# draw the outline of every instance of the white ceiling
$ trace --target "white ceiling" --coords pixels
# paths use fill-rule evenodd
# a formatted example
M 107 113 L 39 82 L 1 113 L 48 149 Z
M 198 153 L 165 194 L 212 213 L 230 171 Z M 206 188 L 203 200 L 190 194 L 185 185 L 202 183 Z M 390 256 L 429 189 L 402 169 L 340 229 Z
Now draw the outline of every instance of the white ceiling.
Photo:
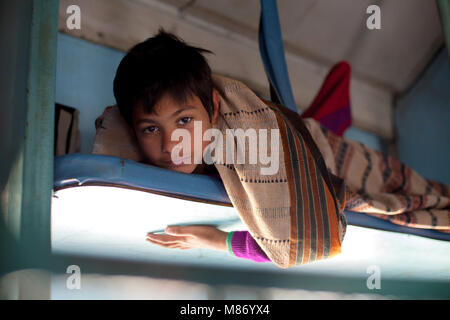
M 422 71 L 433 55 L 443 43 L 443 39 L 436 2 L 431 0 L 283 0 L 277 0 L 281 27 L 286 50 L 324 64 L 330 65 L 340 60 L 348 60 L 352 66 L 354 74 L 376 85 L 382 86 L 393 92 L 401 92 L 407 89 Z M 184 11 L 223 26 L 235 32 L 250 34 L 256 34 L 260 15 L 260 0 L 165 0 L 164 3 L 170 3 Z M 378 4 L 381 9 L 381 30 L 369 30 L 366 26 L 366 19 L 370 16 L 365 11 L 370 4 Z
M 434 55 L 444 43 L 435 0 L 277 0 L 288 69 L 295 101 L 300 111 L 306 108 L 313 100 L 330 68 L 342 59 L 348 61 L 352 67 L 351 90 L 351 102 L 353 126 L 387 139 L 394 138 L 392 109 L 394 98 L 405 92 L 421 74 Z M 259 93 L 268 94 L 268 83 L 261 60 L 257 42 L 260 11 L 260 0 L 59 0 L 59 31 L 80 38 L 125 52 L 134 45 L 155 34 L 160 27 L 176 34 L 189 43 L 213 51 L 214 55 L 207 56 L 213 72 L 240 80 Z M 69 30 L 66 26 L 66 7 L 75 3 L 81 7 L 81 30 Z M 365 12 L 369 4 L 378 4 L 381 9 L 381 30 L 369 30 L 366 26 L 366 19 L 370 16 Z

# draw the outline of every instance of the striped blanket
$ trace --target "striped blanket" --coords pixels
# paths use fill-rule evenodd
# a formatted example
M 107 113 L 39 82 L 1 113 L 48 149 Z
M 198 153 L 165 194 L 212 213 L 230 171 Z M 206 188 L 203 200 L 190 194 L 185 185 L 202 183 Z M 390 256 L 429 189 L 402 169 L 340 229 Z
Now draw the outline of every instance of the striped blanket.
M 364 213 L 384 219 L 396 224 L 416 228 L 433 229 L 437 231 L 450 233 L 450 187 L 441 183 L 424 178 L 414 170 L 393 157 L 385 155 L 368 147 L 361 143 L 337 136 L 313 120 L 307 118 L 306 123 L 322 153 L 327 155 L 326 162 L 332 173 L 344 179 L 347 187 L 346 204 L 346 210 Z
M 241 82 L 224 77 L 213 75 L 214 86 L 220 92 L 220 103 L 219 122 L 213 126 L 225 135 L 226 129 L 279 129 L 279 170 L 271 175 L 262 175 L 259 169 L 263 164 L 259 162 L 255 164 L 234 164 L 215 162 L 217 168 L 229 197 L 253 237 L 271 260 L 280 267 L 286 268 L 332 257 L 340 253 L 346 229 L 346 222 L 343 210 L 356 211 L 389 220 L 394 223 L 411 227 L 436 229 L 442 232 L 450 232 L 450 190 L 448 186 L 423 178 L 416 172 L 394 158 L 382 154 L 354 141 L 335 135 L 313 119 L 302 120 L 298 114 L 280 105 L 276 105 L 257 96 Z M 245 147 L 245 159 L 249 159 L 249 148 Z M 269 149 L 272 142 L 268 141 L 264 148 Z M 230 146 L 224 146 L 224 153 Z M 232 148 L 238 149 L 237 142 Z
M 346 221 L 343 212 L 345 201 L 345 185 L 341 179 L 329 173 L 319 150 L 304 123 L 296 113 L 287 109 L 282 112 L 279 107 L 258 97 L 242 83 L 225 77 L 213 76 L 214 84 L 220 95 L 220 106 L 219 121 L 213 126 L 225 136 L 227 129 L 279 130 L 279 150 L 271 150 L 272 143 L 271 138 L 262 146 L 263 138 L 258 148 L 278 153 L 279 168 L 274 174 L 262 174 L 260 168 L 267 165 L 259 162 L 252 164 L 248 161 L 241 164 L 216 161 L 215 165 L 221 177 L 230 200 L 253 237 L 271 260 L 280 267 L 285 268 L 327 258 L 339 254 L 346 229 Z M 250 150 L 247 143 L 245 149 L 245 160 L 250 158 Z M 238 145 L 234 139 L 231 149 L 238 150 Z M 227 143 L 222 152 L 229 152 L 231 146 Z

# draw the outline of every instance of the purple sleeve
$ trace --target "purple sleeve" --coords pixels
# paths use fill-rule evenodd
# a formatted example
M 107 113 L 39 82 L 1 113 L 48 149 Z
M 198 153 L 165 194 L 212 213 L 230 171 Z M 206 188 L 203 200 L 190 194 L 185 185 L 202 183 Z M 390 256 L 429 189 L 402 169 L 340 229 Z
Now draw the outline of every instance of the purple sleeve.
M 229 248 L 231 253 L 238 257 L 252 260 L 256 262 L 271 262 L 271 261 L 257 243 L 252 237 L 248 231 L 235 231 L 230 234 L 230 241 L 228 242 Z

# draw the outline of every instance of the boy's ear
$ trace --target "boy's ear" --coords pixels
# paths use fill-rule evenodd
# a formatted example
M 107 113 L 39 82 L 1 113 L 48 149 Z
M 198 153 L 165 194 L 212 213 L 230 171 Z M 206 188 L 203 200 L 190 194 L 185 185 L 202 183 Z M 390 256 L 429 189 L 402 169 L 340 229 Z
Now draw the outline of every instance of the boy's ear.
M 215 89 L 213 89 L 213 109 L 212 122 L 214 125 L 217 121 L 219 111 L 219 107 L 220 97 L 218 91 Z

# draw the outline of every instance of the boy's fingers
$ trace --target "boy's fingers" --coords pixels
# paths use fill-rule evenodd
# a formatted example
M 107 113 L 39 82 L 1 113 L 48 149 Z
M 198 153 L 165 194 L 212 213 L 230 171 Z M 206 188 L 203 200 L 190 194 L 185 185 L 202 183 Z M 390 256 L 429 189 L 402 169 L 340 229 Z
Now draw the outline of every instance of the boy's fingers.
M 154 239 L 160 240 L 164 240 L 171 241 L 180 240 L 182 237 L 178 235 L 161 234 L 147 233 L 147 237 Z
M 167 248 L 184 250 L 189 249 L 191 249 L 191 247 L 181 244 L 177 242 L 164 243 L 151 240 L 152 239 L 147 239 L 145 240 L 156 245 L 161 246 Z
M 183 242 L 185 241 L 184 237 L 177 236 L 159 235 L 149 235 L 151 234 L 147 235 L 147 239 L 160 243 L 178 243 Z
M 188 226 L 168 226 L 164 231 L 168 234 L 182 236 L 194 236 L 200 231 L 206 228 L 210 228 L 212 226 L 202 225 L 192 225 Z

